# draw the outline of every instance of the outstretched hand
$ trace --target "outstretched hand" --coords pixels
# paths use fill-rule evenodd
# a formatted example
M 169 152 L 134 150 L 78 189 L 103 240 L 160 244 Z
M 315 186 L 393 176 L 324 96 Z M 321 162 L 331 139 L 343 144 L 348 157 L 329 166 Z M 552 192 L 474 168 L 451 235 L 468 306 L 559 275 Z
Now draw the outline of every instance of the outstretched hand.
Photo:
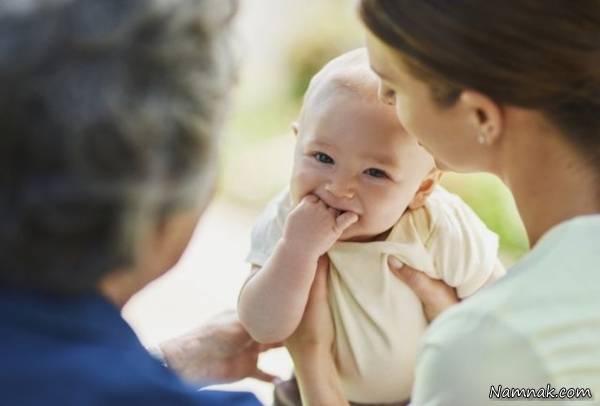
M 269 349 L 282 346 L 279 344 L 260 344 L 253 340 L 240 323 L 235 311 L 229 310 L 216 316 L 206 324 L 184 335 L 170 340 L 160 345 L 165 360 L 168 366 L 186 380 L 197 383 L 210 384 L 231 382 L 250 377 L 267 382 L 272 382 L 280 378 L 259 369 L 257 363 L 259 354 Z
M 429 322 L 433 321 L 436 317 L 449 308 L 459 302 L 459 300 L 455 289 L 447 285 L 443 281 L 432 279 L 423 272 L 418 271 L 403 264 L 397 258 L 389 256 L 388 261 L 388 265 L 391 271 L 400 279 L 410 287 L 422 303 L 424 312 L 426 317 Z

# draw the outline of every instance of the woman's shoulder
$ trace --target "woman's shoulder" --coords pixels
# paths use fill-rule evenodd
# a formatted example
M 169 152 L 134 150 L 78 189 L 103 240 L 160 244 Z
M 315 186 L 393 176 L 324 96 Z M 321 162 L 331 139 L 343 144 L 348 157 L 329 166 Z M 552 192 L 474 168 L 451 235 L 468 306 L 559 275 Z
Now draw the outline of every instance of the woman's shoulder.
M 459 333 L 479 322 L 501 326 L 525 336 L 535 336 L 535 332 L 554 325 L 568 324 L 570 319 L 577 315 L 589 314 L 591 323 L 600 313 L 600 302 L 596 298 L 600 296 L 600 251 L 597 247 L 597 242 L 600 237 L 600 215 L 594 218 L 576 219 L 561 224 L 547 232 L 531 251 L 518 260 L 508 271 L 506 275 L 445 313 L 433 323 L 432 332 Z
M 600 330 L 597 326 L 600 312 L 600 250 L 596 247 L 600 233 L 600 215 L 595 218 L 576 219 L 558 226 L 545 235 L 532 251 L 511 268 L 506 276 L 450 309 L 433 322 L 425 336 L 419 365 L 425 378 L 423 386 L 418 386 L 418 393 L 427 394 L 428 383 L 435 384 L 438 371 L 440 381 L 444 377 L 448 386 L 449 362 L 453 365 L 453 379 L 460 380 L 462 375 L 470 376 L 471 382 L 452 382 L 457 387 L 473 387 L 473 378 L 487 386 L 503 381 L 512 382 L 521 387 L 543 382 L 555 385 L 571 385 L 576 382 L 600 393 L 600 349 L 595 343 L 600 342 Z
M 427 340 L 435 341 L 439 339 L 447 340 L 451 337 L 454 339 L 472 338 L 477 339 L 477 335 L 471 335 L 478 330 L 482 324 L 501 326 L 505 325 L 506 311 L 511 306 L 507 306 L 517 294 L 518 287 L 513 286 L 508 288 L 504 287 L 509 277 L 505 276 L 493 285 L 485 288 L 444 312 L 433 321 L 428 330 L 426 337 Z
M 528 337 L 523 335 L 497 313 L 479 310 L 465 303 L 449 310 L 432 323 L 424 338 L 416 369 L 415 384 L 413 388 L 412 401 L 420 405 L 438 404 L 463 405 L 482 405 L 490 402 L 489 391 L 500 383 L 505 386 L 514 387 L 539 387 L 551 381 L 547 362 L 539 353 Z

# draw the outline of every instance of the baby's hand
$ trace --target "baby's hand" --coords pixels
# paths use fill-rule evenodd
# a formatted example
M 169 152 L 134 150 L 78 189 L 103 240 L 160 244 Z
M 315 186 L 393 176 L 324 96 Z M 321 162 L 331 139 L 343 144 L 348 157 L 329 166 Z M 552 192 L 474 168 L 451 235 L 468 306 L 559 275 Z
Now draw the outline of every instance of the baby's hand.
M 358 220 L 357 214 L 350 212 L 344 212 L 338 215 L 338 211 L 334 209 L 330 208 L 315 195 L 307 195 L 300 202 L 288 215 L 284 229 L 283 236 L 285 243 L 309 256 L 315 257 L 315 260 L 327 252 L 347 228 Z

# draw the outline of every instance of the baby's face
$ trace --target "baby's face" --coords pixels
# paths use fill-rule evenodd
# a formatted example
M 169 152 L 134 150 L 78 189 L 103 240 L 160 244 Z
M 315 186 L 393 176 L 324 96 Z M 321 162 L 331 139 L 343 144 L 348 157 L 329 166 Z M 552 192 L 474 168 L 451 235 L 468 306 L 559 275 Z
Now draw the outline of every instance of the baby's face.
M 396 119 L 394 108 L 374 101 L 367 101 L 345 90 L 341 90 L 305 108 L 299 127 L 291 183 L 291 195 L 295 205 L 307 194 L 315 194 L 327 205 L 340 211 L 352 211 L 358 215 L 358 220 L 343 233 L 340 240 L 351 241 L 368 241 L 374 239 L 391 228 L 402 215 L 420 187 L 422 181 L 433 167 L 433 159 L 417 142 L 415 138 L 407 134 Z

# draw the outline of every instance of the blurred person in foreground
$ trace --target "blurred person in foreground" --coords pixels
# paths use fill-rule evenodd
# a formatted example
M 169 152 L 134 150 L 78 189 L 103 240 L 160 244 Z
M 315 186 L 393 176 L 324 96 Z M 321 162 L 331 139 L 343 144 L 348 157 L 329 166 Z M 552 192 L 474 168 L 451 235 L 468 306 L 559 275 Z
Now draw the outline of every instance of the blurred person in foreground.
M 229 382 L 249 376 L 269 381 L 275 378 L 257 369 L 257 355 L 268 347 L 254 343 L 233 314 L 223 314 L 203 327 L 161 345 L 167 367 L 147 353 L 119 311 L 136 292 L 171 268 L 181 255 L 213 190 L 217 140 L 234 71 L 226 33 L 237 3 L 227 0 L 30 0 L 6 0 L 0 3 L 0 264 L 0 346 L 4 352 L 0 383 L 0 403 L 12 405 L 199 405 L 204 404 L 258 405 L 252 394 L 198 390 L 182 381 L 170 370 L 195 383 Z

